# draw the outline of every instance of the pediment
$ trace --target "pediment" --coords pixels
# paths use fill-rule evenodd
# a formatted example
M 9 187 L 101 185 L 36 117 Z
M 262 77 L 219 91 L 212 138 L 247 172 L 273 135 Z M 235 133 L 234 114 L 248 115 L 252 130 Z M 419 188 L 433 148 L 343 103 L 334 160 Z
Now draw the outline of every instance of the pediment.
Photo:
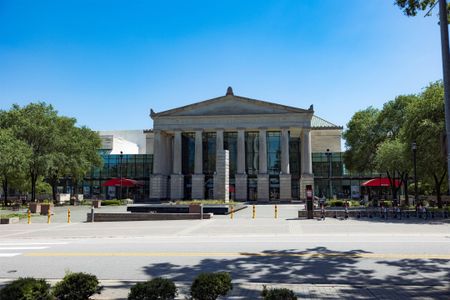
M 270 114 L 301 113 L 312 113 L 312 106 L 307 110 L 278 104 L 259 100 L 253 99 L 232 95 L 227 95 L 225 96 L 216 98 L 200 102 L 166 111 L 158 113 L 152 113 L 152 117 L 165 117 L 188 116 L 208 116 L 231 115 L 247 115 Z

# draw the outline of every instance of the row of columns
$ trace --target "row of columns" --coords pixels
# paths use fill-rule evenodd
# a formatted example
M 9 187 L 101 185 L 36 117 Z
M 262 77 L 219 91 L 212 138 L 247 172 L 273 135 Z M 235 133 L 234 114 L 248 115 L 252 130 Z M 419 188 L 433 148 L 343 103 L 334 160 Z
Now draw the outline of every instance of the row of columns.
M 182 173 L 182 130 L 174 130 L 173 157 L 170 194 L 171 199 L 179 199 L 183 198 L 184 190 L 184 177 Z M 247 200 L 247 176 L 245 172 L 245 128 L 237 128 L 237 174 L 235 174 L 236 182 L 236 200 Z M 259 155 L 258 192 L 258 200 L 269 200 L 269 177 L 267 167 L 267 143 L 266 139 L 267 133 L 267 128 L 259 128 Z M 280 199 L 288 200 L 291 199 L 291 177 L 289 167 L 289 128 L 281 128 L 281 163 L 280 186 Z M 199 129 L 195 131 L 195 149 L 194 172 L 192 179 L 192 199 L 204 199 L 203 153 L 202 136 L 203 130 Z M 312 178 L 311 143 L 310 129 L 304 128 L 302 135 L 302 153 L 301 157 L 302 177 L 307 178 L 307 184 L 311 182 L 308 178 Z M 160 131 L 156 131 L 154 135 L 154 177 L 163 173 L 161 166 L 161 160 L 163 153 Z M 223 129 L 216 129 L 216 156 L 224 147 Z M 302 189 L 302 181 L 300 184 Z

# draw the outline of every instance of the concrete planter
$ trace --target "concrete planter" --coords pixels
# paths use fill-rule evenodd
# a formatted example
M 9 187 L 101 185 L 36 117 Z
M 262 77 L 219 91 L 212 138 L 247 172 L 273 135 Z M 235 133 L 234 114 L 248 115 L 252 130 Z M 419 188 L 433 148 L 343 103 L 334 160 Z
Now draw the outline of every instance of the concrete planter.
M 0 220 L 0 224 L 12 224 L 19 223 L 19 217 L 13 217 L 11 218 L 1 218 Z
M 41 213 L 39 214 L 44 215 L 48 215 L 49 211 L 53 211 L 54 205 L 52 204 L 41 204 Z
M 201 205 L 199 204 L 190 204 L 189 207 L 189 213 L 200 213 L 201 211 Z
M 93 200 L 92 202 L 92 206 L 95 208 L 101 208 L 101 200 Z
M 30 212 L 33 213 L 40 213 L 41 211 L 41 204 L 39 203 L 30 203 L 29 206 Z

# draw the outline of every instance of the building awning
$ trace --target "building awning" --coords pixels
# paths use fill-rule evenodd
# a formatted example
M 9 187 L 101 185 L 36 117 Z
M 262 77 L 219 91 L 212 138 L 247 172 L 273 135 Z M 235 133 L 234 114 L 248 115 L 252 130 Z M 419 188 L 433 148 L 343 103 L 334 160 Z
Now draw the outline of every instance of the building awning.
M 386 178 L 380 177 L 382 178 L 377 178 L 371 179 L 362 183 L 361 186 L 372 187 L 390 187 L 391 185 L 391 184 L 388 178 Z M 398 187 L 401 185 L 401 181 L 396 179 L 395 182 L 395 186 Z
M 104 186 L 113 186 L 132 187 L 138 185 L 140 185 L 141 184 L 137 181 L 132 179 L 126 178 L 115 178 L 108 180 L 101 185 Z

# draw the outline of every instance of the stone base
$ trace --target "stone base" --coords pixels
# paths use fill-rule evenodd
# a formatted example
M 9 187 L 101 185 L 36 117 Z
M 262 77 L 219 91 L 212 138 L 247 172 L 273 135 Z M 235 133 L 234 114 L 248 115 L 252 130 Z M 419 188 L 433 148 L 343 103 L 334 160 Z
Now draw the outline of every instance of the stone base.
M 193 175 L 192 176 L 192 199 L 195 200 L 200 200 L 204 199 L 205 191 L 205 176 L 202 174 L 195 174 Z
M 167 190 L 168 179 L 166 175 L 151 175 L 150 178 L 150 199 L 168 199 Z
M 214 176 L 214 200 L 224 200 L 225 202 L 229 202 L 229 150 L 222 150 L 217 152 L 216 159 L 216 173 Z
M 235 177 L 235 199 L 239 201 L 246 201 L 247 199 L 247 175 L 245 174 L 236 174 Z
M 170 178 L 170 199 L 173 200 L 182 200 L 184 197 L 184 175 L 178 174 L 172 174 Z
M 311 185 L 312 186 L 313 196 L 314 194 L 314 176 L 311 174 L 302 174 L 301 178 L 300 179 L 300 199 L 305 200 L 306 198 L 306 187 L 307 185 Z
M 257 183 L 257 200 L 259 201 L 263 201 L 268 202 L 269 200 L 269 175 L 267 174 L 258 174 Z
M 280 178 L 279 176 L 280 182 L 280 200 L 292 200 L 291 181 L 291 175 L 289 174 L 280 174 Z

